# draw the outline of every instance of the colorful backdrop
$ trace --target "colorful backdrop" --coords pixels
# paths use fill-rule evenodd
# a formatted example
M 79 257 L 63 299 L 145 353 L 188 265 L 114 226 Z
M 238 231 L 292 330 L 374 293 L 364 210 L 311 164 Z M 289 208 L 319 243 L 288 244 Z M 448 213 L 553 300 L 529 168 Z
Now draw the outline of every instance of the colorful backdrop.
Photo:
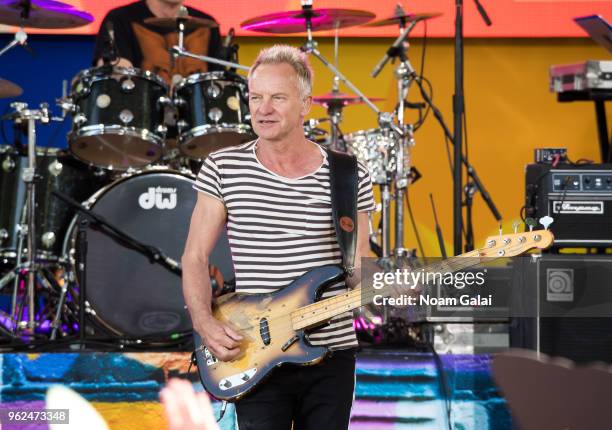
M 477 12 L 473 0 L 463 0 L 465 12 L 465 34 L 469 37 L 575 37 L 584 35 L 581 29 L 571 21 L 574 17 L 595 14 L 609 15 L 612 10 L 612 6 L 608 0 L 481 0 L 495 25 L 489 27 L 485 26 Z M 453 28 L 455 0 L 386 0 L 375 2 L 364 0 L 313 0 L 314 8 L 343 8 L 367 10 L 373 13 L 380 19 L 390 16 L 399 2 L 407 12 L 415 13 L 424 12 L 442 12 L 443 16 L 431 21 L 428 30 L 429 34 L 435 37 L 448 37 L 454 34 Z M 240 23 L 250 18 L 279 11 L 300 9 L 300 0 L 232 0 L 232 7 L 227 7 L 227 0 L 186 0 L 186 4 L 200 9 L 214 16 L 221 25 L 221 30 L 224 35 L 232 26 L 237 30 L 239 35 L 256 35 L 256 33 L 244 32 L 239 29 Z M 130 2 L 130 0 L 64 0 L 64 2 L 91 13 L 96 19 L 93 24 L 76 29 L 56 31 L 62 34 L 95 34 L 103 17 L 109 9 Z M 366 29 L 362 27 L 341 31 L 345 36 L 392 36 L 397 34 L 397 29 L 390 27 Z M 422 34 L 422 28 L 417 28 L 415 34 Z M 43 33 L 51 32 L 43 29 Z

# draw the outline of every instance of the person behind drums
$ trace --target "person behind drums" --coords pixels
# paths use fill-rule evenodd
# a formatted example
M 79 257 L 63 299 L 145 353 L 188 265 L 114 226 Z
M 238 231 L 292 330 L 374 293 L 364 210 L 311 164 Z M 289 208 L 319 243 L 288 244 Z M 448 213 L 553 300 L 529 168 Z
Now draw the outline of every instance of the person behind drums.
M 194 186 L 198 193 L 183 257 L 183 291 L 194 327 L 210 350 L 219 360 L 230 361 L 240 354 L 242 335 L 227 324 L 215 319 L 211 310 L 211 286 L 208 261 L 219 234 L 226 226 L 236 275 L 236 291 L 247 293 L 267 293 L 282 289 L 307 271 L 321 266 L 341 263 L 340 247 L 336 237 L 332 216 L 329 162 L 324 149 L 304 137 L 303 123 L 311 105 L 312 71 L 305 54 L 297 48 L 277 44 L 260 53 L 249 74 L 249 107 L 257 140 L 213 152 L 205 159 Z M 347 430 L 353 398 L 356 338 L 350 312 L 331 318 L 329 325 L 310 334 L 309 342 L 332 349 L 334 354 L 317 365 L 301 367 L 279 366 L 262 384 L 235 404 L 239 429 L 291 430 L 314 430 Z M 375 208 L 369 175 L 365 167 L 359 164 L 357 197 L 358 223 L 356 263 L 369 254 L 368 233 L 368 212 Z M 360 271 L 357 267 L 353 276 L 329 286 L 322 293 L 323 298 L 337 295 L 356 285 Z
M 145 19 L 154 17 L 161 18 L 172 18 L 177 16 L 184 0 L 142 0 L 110 10 L 103 21 L 96 39 L 93 66 L 101 66 L 104 62 L 104 55 L 108 56 L 113 43 L 117 58 L 112 65 L 122 67 L 135 67 L 153 72 L 158 75 L 170 85 L 174 84 L 181 78 L 191 74 L 215 70 L 220 70 L 218 66 L 194 59 L 183 57 L 173 59 L 168 50 L 179 42 L 176 29 L 163 30 L 145 23 Z M 189 31 L 185 31 L 184 45 L 185 49 L 195 54 L 221 58 L 223 51 L 218 27 L 214 28 L 197 27 Z M 189 17 L 203 18 L 214 21 L 214 17 L 187 6 Z

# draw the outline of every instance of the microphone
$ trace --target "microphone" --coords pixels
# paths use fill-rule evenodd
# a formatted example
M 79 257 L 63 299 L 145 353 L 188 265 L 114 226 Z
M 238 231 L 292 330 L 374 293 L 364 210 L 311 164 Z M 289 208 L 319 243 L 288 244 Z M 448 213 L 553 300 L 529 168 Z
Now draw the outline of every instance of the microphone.
M 409 26 L 404 29 L 398 37 L 393 44 L 387 51 L 384 56 L 375 67 L 370 75 L 375 78 L 380 72 L 389 60 L 389 59 L 398 55 L 398 50 L 410 32 L 418 22 L 417 19 L 409 24 Z
M 223 43 L 223 47 L 227 49 L 228 48 L 230 47 L 233 41 L 235 34 L 235 30 L 232 26 L 229 31 L 225 38 Z
M 482 5 L 479 0 L 474 0 L 475 3 L 478 11 L 486 25 L 491 27 L 492 23 L 486 11 Z
M 235 30 L 232 26 L 228 32 L 222 44 L 222 50 L 221 54 L 223 59 L 227 61 L 233 62 L 237 62 L 235 58 L 237 50 L 237 46 L 234 46 L 233 42 L 235 35 Z
M 111 66 L 113 62 L 117 60 L 117 56 L 115 38 L 113 23 L 110 20 L 105 23 L 105 28 L 108 36 L 106 40 L 106 48 L 102 56 L 103 62 L 105 66 Z

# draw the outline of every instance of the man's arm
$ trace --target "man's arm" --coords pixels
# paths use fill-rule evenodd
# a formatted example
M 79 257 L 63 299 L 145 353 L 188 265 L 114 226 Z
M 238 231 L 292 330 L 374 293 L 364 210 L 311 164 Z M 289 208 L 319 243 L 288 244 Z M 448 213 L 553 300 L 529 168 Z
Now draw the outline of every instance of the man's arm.
M 355 288 L 361 280 L 361 258 L 370 256 L 369 231 L 369 223 L 368 212 L 358 212 L 358 226 L 356 250 L 355 261 L 355 268 L 353 276 L 347 278 L 346 283 L 349 288 Z
M 217 358 L 223 361 L 227 361 L 234 358 L 240 353 L 239 342 L 243 338 L 230 327 L 220 322 L 213 317 L 211 308 L 212 296 L 212 289 L 208 267 L 209 263 L 209 257 L 226 222 L 226 212 L 225 207 L 221 201 L 203 193 L 198 193 L 198 199 L 193 212 L 188 236 L 184 253 L 182 257 L 183 277 L 183 293 L 193 324 L 194 329 L 199 333 L 206 345 Z

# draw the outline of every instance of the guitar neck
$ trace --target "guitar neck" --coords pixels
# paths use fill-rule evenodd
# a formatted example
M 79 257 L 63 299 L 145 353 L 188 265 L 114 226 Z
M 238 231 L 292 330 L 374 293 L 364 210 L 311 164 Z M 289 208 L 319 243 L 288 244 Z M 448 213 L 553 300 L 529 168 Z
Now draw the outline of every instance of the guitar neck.
M 385 285 L 385 289 L 377 290 L 372 288 L 364 289 L 357 287 L 345 293 L 299 308 L 291 313 L 292 324 L 295 330 L 303 329 L 317 325 L 345 312 L 350 311 L 373 302 L 375 297 L 389 297 L 397 294 L 397 290 L 390 285 Z M 479 251 L 475 250 L 425 267 L 417 270 L 424 273 L 452 273 L 479 264 L 483 261 L 483 257 Z M 402 285 L 402 291 L 408 291 L 412 294 L 417 294 L 423 289 L 422 285 L 409 289 Z

